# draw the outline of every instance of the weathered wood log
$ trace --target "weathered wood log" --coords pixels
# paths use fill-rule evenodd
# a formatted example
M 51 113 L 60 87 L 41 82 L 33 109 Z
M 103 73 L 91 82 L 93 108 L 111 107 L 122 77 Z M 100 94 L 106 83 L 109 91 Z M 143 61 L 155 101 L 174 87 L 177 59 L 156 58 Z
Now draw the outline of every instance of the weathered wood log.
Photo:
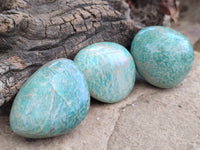
M 122 7 L 129 9 L 125 1 L 119 0 L 109 0 L 111 1 L 103 0 L 0 0 L 0 106 L 14 97 L 23 84 L 31 74 L 48 61 L 62 57 L 73 59 L 77 52 L 82 48 L 90 44 L 102 41 L 110 41 L 119 43 L 127 47 L 129 46 L 136 32 L 144 26 L 139 23 L 135 22 L 124 15 L 130 15 L 125 11 L 123 15 L 118 9 L 122 10 Z
M 131 9 L 131 14 L 130 12 L 131 18 L 132 18 L 136 21 L 146 25 L 147 26 L 158 25 L 162 25 L 163 21 L 163 15 L 160 11 L 160 7 L 161 1 L 165 1 L 163 0 L 132 0 L 135 5 L 134 4 L 134 8 Z M 139 15 L 142 14 L 144 15 Z

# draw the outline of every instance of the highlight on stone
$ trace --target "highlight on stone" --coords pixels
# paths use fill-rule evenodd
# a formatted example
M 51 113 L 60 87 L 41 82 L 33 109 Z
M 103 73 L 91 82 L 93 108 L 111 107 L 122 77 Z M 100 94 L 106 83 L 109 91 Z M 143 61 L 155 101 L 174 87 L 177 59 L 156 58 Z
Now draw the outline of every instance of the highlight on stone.
M 188 39 L 182 34 L 172 29 L 166 27 L 156 26 L 150 26 L 152 27 L 147 27 L 143 29 L 138 32 L 133 40 L 131 48 L 131 52 L 136 65 L 136 68 L 138 72 L 146 81 L 155 86 L 162 88 L 170 88 L 174 87 L 180 83 L 184 80 L 191 69 L 194 59 L 194 51 L 192 46 Z
M 73 61 L 66 59 L 58 59 L 48 63 L 42 67 L 31 76 L 23 86 L 17 95 L 12 106 L 10 116 L 10 124 L 13 131 L 17 134 L 24 137 L 33 138 L 42 138 L 51 137 L 59 135 L 66 133 L 78 125 L 86 116 L 88 112 L 90 105 L 90 100 L 89 89 L 86 81 L 83 74 L 78 67 Z
M 134 85 L 136 74 L 135 69 L 135 65 L 133 59 L 131 55 L 126 48 L 119 44 L 110 42 L 99 42 L 101 43 L 96 43 L 89 46 L 81 50 L 76 56 L 74 60 L 75 62 L 80 68 L 83 72 L 88 83 L 90 94 L 93 98 L 106 103 L 112 103 L 120 101 L 129 95 Z

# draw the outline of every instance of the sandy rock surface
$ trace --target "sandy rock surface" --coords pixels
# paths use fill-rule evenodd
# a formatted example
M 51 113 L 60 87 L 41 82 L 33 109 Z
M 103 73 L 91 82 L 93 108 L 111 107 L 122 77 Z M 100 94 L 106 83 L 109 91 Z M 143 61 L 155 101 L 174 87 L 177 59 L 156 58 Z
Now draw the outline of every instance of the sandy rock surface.
M 198 150 L 200 147 L 200 80 L 200 53 L 195 52 L 195 61 L 192 69 L 188 76 L 181 84 L 174 88 L 165 90 L 154 87 L 148 84 L 140 78 L 137 78 L 136 84 L 131 94 L 127 98 L 120 102 L 115 104 L 105 104 L 93 100 L 87 117 L 81 124 L 69 133 L 64 135 L 53 138 L 38 140 L 25 139 L 14 134 L 10 129 L 8 117 L 9 113 L 8 108 L 0 108 L 0 144 L 1 150 L 48 150 L 88 150 L 92 149 L 99 150 L 150 150 L 152 149 L 157 150 L 175 150 L 173 149 L 182 150 Z

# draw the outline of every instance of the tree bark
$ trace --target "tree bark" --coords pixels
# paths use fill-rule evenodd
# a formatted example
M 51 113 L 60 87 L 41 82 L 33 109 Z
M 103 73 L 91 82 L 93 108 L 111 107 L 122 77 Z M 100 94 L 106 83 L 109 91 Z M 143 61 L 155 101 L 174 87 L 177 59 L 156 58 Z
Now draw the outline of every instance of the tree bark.
M 79 50 L 86 46 L 96 42 L 107 41 L 116 42 L 128 47 L 137 31 L 144 27 L 144 25 L 136 22 L 128 17 L 127 13 L 129 6 L 123 0 L 115 0 L 114 4 L 112 0 L 108 1 L 106 0 L 0 0 L 0 106 L 14 97 L 23 84 L 28 78 L 33 73 L 41 66 L 51 60 L 63 57 L 73 59 Z M 119 12 L 123 9 L 120 7 L 124 7 L 125 12 Z

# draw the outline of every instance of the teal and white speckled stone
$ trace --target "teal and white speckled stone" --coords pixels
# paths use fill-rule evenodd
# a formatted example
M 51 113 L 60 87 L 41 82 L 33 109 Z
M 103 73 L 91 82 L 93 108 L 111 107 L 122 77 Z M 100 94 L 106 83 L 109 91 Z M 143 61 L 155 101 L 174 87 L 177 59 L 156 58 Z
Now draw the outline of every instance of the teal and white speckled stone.
M 86 116 L 88 112 L 90 104 L 90 100 L 89 89 L 83 73 L 81 72 L 79 68 L 73 61 L 66 59 L 59 59 L 50 62 L 45 65 L 32 75 L 23 86 L 17 95 L 12 106 L 10 117 L 10 124 L 13 131 L 17 134 L 24 137 L 33 138 L 43 138 L 55 136 L 63 134 L 69 131 L 78 125 Z
M 108 42 L 99 42 L 101 43 L 96 43 L 89 46 L 81 50 L 76 56 L 74 61 L 75 61 L 83 72 L 84 73 L 89 86 L 91 96 L 100 101 L 108 103 L 112 103 L 117 102 L 125 98 L 131 91 L 134 85 L 135 79 L 135 65 L 133 59 L 131 55 L 126 48 L 116 43 Z
M 136 68 L 138 72 L 146 81 L 155 86 L 162 88 L 171 88 L 182 82 L 189 72 L 191 70 L 194 58 L 194 53 L 193 48 L 191 44 L 185 36 L 178 32 L 172 29 L 165 27 L 157 26 L 148 27 L 143 29 L 137 33 L 132 43 L 131 52 L 136 64 Z

